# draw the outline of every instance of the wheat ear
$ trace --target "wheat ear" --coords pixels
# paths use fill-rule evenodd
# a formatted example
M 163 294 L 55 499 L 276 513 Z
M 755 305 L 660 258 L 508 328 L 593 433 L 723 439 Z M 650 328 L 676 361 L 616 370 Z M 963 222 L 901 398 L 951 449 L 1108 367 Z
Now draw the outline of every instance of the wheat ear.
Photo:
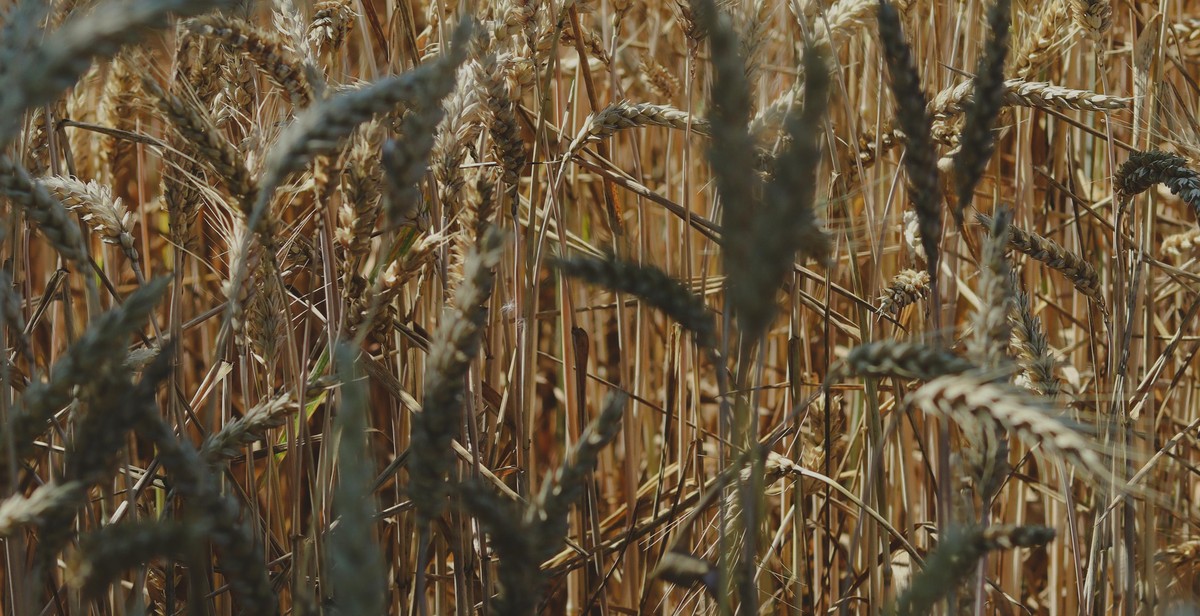
M 1079 292 L 1095 302 L 1102 311 L 1106 311 L 1099 275 L 1088 261 L 1079 255 L 1069 251 L 1052 240 L 1011 225 L 1008 242 L 1010 247 L 1038 261 L 1059 272 L 1070 280 Z M 992 222 L 991 217 L 977 213 L 977 221 L 990 228 Z

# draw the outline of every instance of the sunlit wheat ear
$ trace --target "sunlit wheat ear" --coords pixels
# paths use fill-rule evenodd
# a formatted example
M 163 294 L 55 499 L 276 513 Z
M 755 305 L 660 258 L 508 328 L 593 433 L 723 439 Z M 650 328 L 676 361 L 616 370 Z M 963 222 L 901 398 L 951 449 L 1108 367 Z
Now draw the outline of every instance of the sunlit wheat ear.
M 288 392 L 264 400 L 251 408 L 241 417 L 227 423 L 217 432 L 207 437 L 201 446 L 200 455 L 208 462 L 214 464 L 242 453 L 244 447 L 262 438 L 267 430 L 283 425 L 289 415 L 297 411 L 297 405 Z
M 49 512 L 66 507 L 72 507 L 85 497 L 85 484 L 80 481 L 69 481 L 65 483 L 49 483 L 39 486 L 28 496 L 17 495 L 11 496 L 0 503 L 0 537 L 8 537 L 24 528 L 38 525 Z
M 1066 0 L 1051 0 L 1043 4 L 1037 23 L 1024 33 L 1010 58 L 1010 74 L 1018 78 L 1027 78 L 1038 73 L 1058 56 L 1055 52 L 1067 41 L 1066 32 L 1069 18 Z
M 1112 28 L 1112 6 L 1110 0 L 1069 0 L 1071 17 L 1089 39 L 1097 43 Z
M 1123 201 L 1127 201 L 1132 197 L 1145 191 L 1157 184 L 1164 184 L 1192 208 L 1193 212 L 1200 218 L 1200 174 L 1189 168 L 1187 159 L 1176 155 L 1156 150 L 1144 152 L 1134 152 L 1118 169 L 1114 178 L 1114 183 L 1118 198 Z
M 956 171 L 958 201 L 954 211 L 955 219 L 961 228 L 963 221 L 963 213 L 972 203 L 975 190 L 990 160 L 995 147 L 994 125 L 1001 109 L 1006 88 L 1004 82 L 1004 67 L 1009 48 L 1010 0 L 996 0 L 987 12 L 990 33 L 982 55 L 979 59 L 974 80 L 974 100 L 967 110 L 961 137 L 961 147 L 954 159 Z
M 879 300 L 879 311 L 894 314 L 899 312 L 904 308 L 928 297 L 930 291 L 929 286 L 929 272 L 906 269 L 898 273 L 884 291 Z
M 38 179 L 69 209 L 79 212 L 84 220 L 96 233 L 106 243 L 118 246 L 133 263 L 137 264 L 140 260 L 132 232 L 133 219 L 131 213 L 124 207 L 119 198 L 114 198 L 110 189 L 93 181 L 84 183 L 76 178 L 58 176 Z
M 1102 312 L 1107 313 L 1099 276 L 1091 264 L 1082 256 L 1069 251 L 1055 242 L 1034 233 L 1010 225 L 1008 243 L 1009 247 L 1059 272 L 1070 280 L 1079 292 L 1096 303 Z M 977 222 L 989 228 L 992 224 L 991 217 L 977 213 Z
M 987 552 L 1022 547 L 1037 547 L 1050 542 L 1056 537 L 1055 529 L 1039 526 L 995 526 L 983 528 L 952 528 L 943 532 L 937 547 L 927 560 L 922 571 L 887 613 L 897 616 L 914 616 L 932 613 L 936 603 L 944 598 L 960 583 L 976 572 L 976 564 Z
M 973 360 L 986 370 L 999 370 L 1009 364 L 1007 352 L 1011 336 L 1009 316 L 1013 308 L 1014 296 L 1010 266 L 1006 254 L 1010 234 L 1012 214 L 1007 208 L 1000 208 L 986 230 L 980 262 L 979 286 L 978 290 L 979 304 L 973 315 L 974 334 L 967 345 Z
M 930 134 L 931 120 L 927 111 L 927 102 L 910 48 L 904 37 L 898 13 L 888 0 L 881 0 L 877 15 L 881 41 L 890 79 L 890 84 L 896 106 L 897 122 L 907 139 L 903 161 L 910 188 L 910 199 L 918 218 L 922 244 L 927 256 L 927 271 L 932 278 L 937 275 L 940 251 L 939 245 L 942 232 L 942 196 L 937 164 L 936 148 Z
M 639 127 L 656 126 L 685 131 L 690 125 L 692 131 L 701 135 L 707 135 L 709 131 L 708 121 L 692 117 L 687 113 L 666 105 L 660 105 L 649 103 L 633 103 L 622 101 L 611 105 L 600 111 L 589 115 L 580 131 L 568 148 L 568 154 L 573 154 L 589 142 L 607 139 L 619 131 Z
M 1044 109 L 1075 110 L 1106 112 L 1130 109 L 1133 103 L 1133 98 L 1106 95 L 1086 90 L 1072 89 L 1045 82 L 1029 81 L 1021 79 L 1010 79 L 1004 82 L 1001 100 L 1004 105 Z M 964 111 L 976 101 L 976 80 L 969 80 L 939 92 L 930 103 L 929 108 L 932 116 L 940 120 L 948 120 Z
M 357 14 L 354 9 L 354 3 L 350 0 L 323 0 L 313 4 L 313 18 L 308 28 L 308 41 L 323 53 L 331 54 L 339 50 L 355 26 Z
M 1061 383 L 1056 373 L 1058 363 L 1049 344 L 1042 319 L 1033 313 L 1029 295 L 1019 289 L 1015 294 L 1015 299 L 1011 316 L 1014 348 L 1019 362 L 1029 383 L 1029 388 L 1053 401 L 1060 393 Z
M 304 65 L 304 59 L 288 48 L 276 33 L 265 31 L 248 22 L 223 15 L 215 14 L 188 21 L 187 26 L 192 32 L 217 39 L 231 52 L 244 54 L 253 61 L 268 79 L 287 93 L 292 104 L 297 108 L 307 108 L 316 98 L 316 92 L 320 86 L 312 83 L 309 74 Z
M 409 492 L 421 521 L 426 524 L 442 513 L 448 492 L 445 478 L 455 460 L 449 443 L 460 428 L 464 390 L 464 377 L 479 348 L 486 316 L 486 303 L 491 294 L 494 281 L 494 269 L 501 257 L 504 241 L 503 232 L 491 227 L 474 255 L 467 260 L 463 282 L 458 287 L 453 308 L 443 318 L 434 335 L 425 372 L 425 393 L 421 412 L 413 416 L 409 468 Z
M 475 140 L 482 129 L 482 107 L 479 95 L 479 86 L 476 82 L 477 73 L 468 62 L 457 69 L 454 89 L 439 103 L 441 108 L 441 119 L 436 124 L 430 158 L 433 174 L 439 185 L 439 199 L 446 205 L 448 217 L 462 208 L 460 198 L 465 182 L 462 166 L 468 152 L 467 145 Z
M 374 122 L 361 126 L 354 136 L 341 175 L 342 200 L 338 212 L 336 239 L 345 252 L 346 262 L 352 266 L 366 257 L 370 251 L 372 237 L 381 209 L 381 192 L 382 172 L 379 155 L 384 133 L 381 127 Z
M 1106 468 L 1102 458 L 1088 438 L 1072 427 L 1055 409 L 1026 391 L 1004 383 L 989 382 L 988 377 L 976 375 L 944 376 L 931 381 L 909 396 L 906 404 L 927 414 L 947 418 L 959 424 L 999 425 L 1031 448 L 1038 447 L 1041 454 L 1066 463 L 1084 475 L 1094 479 L 1104 479 Z
M 94 59 L 113 57 L 122 46 L 139 42 L 151 33 L 166 26 L 169 14 L 188 16 L 231 5 L 233 0 L 108 0 L 100 3 L 91 11 L 70 17 L 62 26 L 40 38 L 37 47 L 24 55 L 19 63 L 14 61 L 3 79 L 3 89 L 0 93 L 0 146 L 6 145 L 17 133 L 22 113 L 28 108 L 49 103 L 63 91 L 71 86 L 89 69 Z
M 884 341 L 859 345 L 851 350 L 842 362 L 841 372 L 847 376 L 880 377 L 896 377 L 909 379 L 930 380 L 941 376 L 968 372 L 979 368 L 976 364 L 947 350 L 924 344 L 893 341 Z
M 477 72 L 476 79 L 483 91 L 481 98 L 487 113 L 486 121 L 491 138 L 494 155 L 498 161 L 503 172 L 501 178 L 506 186 L 506 193 L 512 204 L 509 208 L 515 211 L 517 193 L 521 176 L 527 161 L 524 144 L 514 110 L 515 104 L 507 86 L 503 65 L 492 55 L 487 55 L 480 61 L 473 64 Z
M 333 506 L 336 522 L 330 530 L 326 545 L 328 589 L 322 589 L 336 601 L 339 612 L 350 614 L 386 614 L 387 575 L 382 552 L 372 530 L 379 512 L 371 488 L 376 472 L 369 443 L 370 427 L 368 420 L 370 408 L 368 383 L 357 368 L 356 350 L 343 343 L 336 351 L 336 363 L 341 384 L 341 403 L 334 421 L 334 433 L 337 438 L 337 457 L 338 477 L 333 493 Z

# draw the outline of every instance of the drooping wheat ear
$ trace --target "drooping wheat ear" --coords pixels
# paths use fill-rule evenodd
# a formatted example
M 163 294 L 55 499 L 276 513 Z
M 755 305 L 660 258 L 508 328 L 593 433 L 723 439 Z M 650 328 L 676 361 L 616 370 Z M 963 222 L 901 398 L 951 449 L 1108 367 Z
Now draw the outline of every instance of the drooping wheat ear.
M 879 299 L 879 311 L 887 313 L 896 314 L 906 307 L 928 297 L 930 291 L 929 286 L 930 279 L 928 272 L 906 269 L 897 274 Z
M 429 103 L 437 109 L 437 103 L 452 90 L 455 71 L 465 56 L 470 27 L 465 25 L 456 32 L 454 42 L 448 52 L 404 74 L 387 77 L 358 89 L 342 92 L 305 111 L 282 133 L 267 155 L 260 180 L 260 191 L 252 219 L 265 213 L 274 190 L 284 182 L 288 176 L 302 168 L 319 155 L 334 154 L 358 126 L 380 114 L 391 112 L 400 102 Z M 428 134 L 432 132 L 432 125 L 422 127 L 422 132 Z
M 1112 27 L 1112 6 L 1110 0 L 1070 0 L 1070 9 L 1071 15 L 1076 24 L 1082 29 L 1088 38 L 1096 42 Z
M 139 412 L 138 433 L 156 447 L 159 462 L 170 477 L 178 494 L 188 501 L 189 521 L 197 535 L 209 539 L 217 549 L 219 566 L 243 612 L 249 614 L 275 614 L 277 602 L 263 558 L 264 547 L 255 529 L 253 516 L 242 518 L 237 501 L 230 495 L 222 494 L 210 468 L 191 443 L 179 438 L 163 419 L 153 396 L 136 401 Z
M 1045 3 L 1038 19 L 1031 28 L 1026 31 L 1010 60 L 1010 74 L 1017 78 L 1026 79 L 1038 73 L 1051 61 L 1056 57 L 1054 53 L 1064 42 L 1063 32 L 1068 21 L 1067 0 L 1050 0 Z
M 376 471 L 368 438 L 370 405 L 367 383 L 356 366 L 355 350 L 342 343 L 335 353 L 341 386 L 341 403 L 334 421 L 334 433 L 337 438 L 337 454 L 338 480 L 333 492 L 333 510 L 338 519 L 326 542 L 326 580 L 339 610 L 349 614 L 385 614 L 387 571 L 380 546 L 372 531 L 378 513 L 372 491 Z
M 565 275 L 617 292 L 630 294 L 665 313 L 696 336 L 697 344 L 711 349 L 716 341 L 715 319 L 700 297 L 696 295 L 682 283 L 657 267 L 651 265 L 631 263 L 610 255 L 603 258 L 579 256 L 555 261 L 554 266 Z
M 246 21 L 220 14 L 212 14 L 186 22 L 192 32 L 220 40 L 229 51 L 243 54 L 253 60 L 263 74 L 273 83 L 285 91 L 294 107 L 307 108 L 316 98 L 316 93 L 319 86 L 310 80 L 310 72 L 305 68 L 304 59 L 288 47 L 277 33 L 265 31 Z
M 189 145 L 223 182 L 231 195 L 236 199 L 244 214 L 248 215 L 248 209 L 256 194 L 255 183 L 244 162 L 244 157 L 217 128 L 211 117 L 193 101 L 163 90 L 151 77 L 147 76 L 142 81 L 143 88 L 155 99 L 156 105 L 167 121 L 171 123 Z
M 122 46 L 138 42 L 154 31 L 164 27 L 170 14 L 189 16 L 230 5 L 233 0 L 107 0 L 88 13 L 72 15 L 61 27 L 43 36 L 36 48 L 23 55 L 20 63 L 11 63 L 0 84 L 0 147 L 8 143 L 19 129 L 21 116 L 26 109 L 52 102 L 60 93 L 74 84 L 92 65 L 93 59 L 111 58 Z
M 640 58 L 638 72 L 640 77 L 653 93 L 666 101 L 674 101 L 682 88 L 678 78 L 669 70 L 652 57 L 644 55 Z
M 140 91 L 134 57 L 128 52 L 123 52 L 114 57 L 110 65 L 99 104 L 99 115 L 102 123 L 112 128 L 133 133 L 137 127 Z M 133 196 L 130 185 L 136 181 L 137 165 L 136 144 L 126 139 L 107 134 L 101 136 L 100 159 L 102 167 L 107 173 L 106 180 L 114 188 L 117 195 L 129 198 Z
M 475 517 L 490 536 L 490 547 L 499 558 L 501 564 L 497 572 L 501 591 L 491 600 L 491 610 L 496 614 L 512 616 L 535 613 L 540 598 L 543 581 L 540 569 L 542 562 L 536 558 L 537 550 L 534 537 L 523 524 L 523 512 L 516 503 L 496 493 L 493 487 L 477 480 L 469 480 L 458 486 L 457 495 L 462 505 Z
M 1192 208 L 1193 212 L 1200 218 L 1200 175 L 1187 166 L 1188 160 L 1177 155 L 1155 150 L 1143 152 L 1134 152 L 1118 169 L 1114 178 L 1114 183 L 1119 201 L 1126 201 L 1160 183 L 1164 184 Z
M 974 80 L 974 99 L 966 111 L 966 115 L 960 139 L 961 147 L 954 157 L 956 185 L 958 201 L 953 210 L 956 221 L 961 228 L 964 212 L 972 203 L 975 189 L 981 179 L 995 149 L 995 137 L 993 129 L 1000 112 L 1005 91 L 1003 70 L 1009 49 L 1010 0 L 997 0 L 987 12 L 990 33 L 982 55 L 979 59 Z
M 990 381 L 990 376 L 965 374 L 940 377 L 929 382 L 908 397 L 907 404 L 927 414 L 948 418 L 961 425 L 998 425 L 1017 437 L 1031 448 L 1040 446 L 1041 452 L 1057 460 L 1068 463 L 1080 472 L 1094 479 L 1102 479 L 1106 471 L 1104 461 L 1087 438 L 1074 428 L 1051 407 L 1025 390 L 1006 383 Z
M 74 263 L 80 271 L 85 272 L 91 269 L 83 237 L 76 223 L 61 202 L 51 194 L 47 188 L 33 179 L 25 168 L 6 155 L 0 154 L 0 195 L 6 196 L 24 212 L 36 225 L 52 246 L 65 258 Z
M 852 349 L 843 361 L 843 367 L 838 369 L 838 379 L 843 375 L 876 378 L 888 377 L 923 380 L 927 381 L 941 376 L 965 373 L 978 368 L 975 364 L 945 349 L 919 343 L 892 341 L 882 341 L 859 345 Z
M 915 578 L 907 590 L 899 597 L 892 613 L 898 616 L 913 616 L 932 613 L 936 603 L 976 572 L 976 564 L 987 552 L 1004 549 L 1013 549 L 1021 547 L 1038 547 L 1052 541 L 1056 535 L 1055 529 L 1038 526 L 994 526 L 985 528 L 951 528 L 942 537 L 937 548 L 925 563 L 925 568 Z
M 1061 383 L 1055 372 L 1058 364 L 1049 344 L 1043 323 L 1040 317 L 1034 314 L 1028 294 L 1023 291 L 1016 291 L 1014 306 L 1011 316 L 1013 336 L 1012 345 L 1016 350 L 1019 363 L 1022 367 L 1030 389 L 1052 400 L 1057 397 L 1061 389 Z
M 331 54 L 339 50 L 354 27 L 357 15 L 353 9 L 353 3 L 349 0 L 323 0 L 313 4 L 313 18 L 308 28 L 308 41 L 323 53 Z
M 59 199 L 68 210 L 80 212 L 84 221 L 97 233 L 104 242 L 120 247 L 129 259 L 136 264 L 140 260 L 132 232 L 133 216 L 124 206 L 119 198 L 114 198 L 110 189 L 93 181 L 85 183 L 76 178 L 59 176 L 41 178 L 39 182 L 44 185 Z
M 568 148 L 567 155 L 574 154 L 587 143 L 607 139 L 617 132 L 626 129 L 647 126 L 659 126 L 684 131 L 689 125 L 689 114 L 669 106 L 649 103 L 632 103 L 622 101 L 613 104 L 598 112 L 589 115 L 580 131 Z M 692 117 L 690 123 L 692 131 L 701 135 L 706 135 L 710 132 L 708 124 L 705 120 Z
M 899 14 L 888 0 L 881 0 L 877 15 L 881 42 L 890 77 L 890 85 L 896 102 L 898 123 L 907 140 L 903 161 L 910 186 L 910 198 L 917 216 L 922 242 L 927 258 L 927 271 L 931 277 L 937 276 L 942 228 L 942 197 L 937 165 L 936 150 L 930 134 L 931 119 L 927 111 L 926 95 L 920 84 L 920 78 L 900 24 Z
M 129 336 L 143 326 L 166 290 L 169 278 L 162 277 L 151 281 L 128 296 L 123 305 L 96 318 L 75 343 L 53 364 L 47 381 L 30 383 L 22 398 L 20 407 L 11 414 L 7 428 L 16 449 L 15 457 L 19 460 L 32 454 L 35 440 L 46 428 L 55 414 L 71 402 L 75 388 L 86 384 L 96 370 L 106 366 L 120 366 L 125 358 Z M 6 466 L 12 454 L 7 450 L 10 439 L 0 439 L 0 465 Z
M 1086 90 L 1071 89 L 1049 83 L 1017 79 L 1006 80 L 1003 85 L 1002 100 L 1004 105 L 1048 109 L 1079 110 L 1105 112 L 1130 109 L 1133 99 L 1106 95 Z M 975 80 L 968 80 L 941 91 L 930 104 L 930 111 L 936 119 L 947 120 L 964 112 L 975 100 Z
M 488 55 L 480 62 L 474 64 L 478 71 L 476 79 L 484 91 L 482 97 L 487 113 L 487 122 L 495 157 L 499 162 L 503 173 L 501 178 L 507 188 L 505 192 L 515 208 L 520 178 L 526 163 L 525 147 L 514 110 L 515 106 L 504 76 L 504 67 L 495 56 Z
M 1069 251 L 1054 241 L 1010 224 L 1009 246 L 1059 272 L 1070 280 L 1079 292 L 1095 302 L 1102 311 L 1106 311 L 1101 282 L 1098 274 L 1091 264 L 1082 256 Z M 986 227 L 990 227 L 992 223 L 991 217 L 981 214 L 976 215 L 978 222 Z
M 561 548 L 568 533 L 569 511 L 582 497 L 588 480 L 597 465 L 600 453 L 617 435 L 621 427 L 621 420 L 629 396 L 620 392 L 608 396 L 599 415 L 588 426 L 550 479 L 543 484 L 538 494 L 526 510 L 524 521 L 533 536 L 537 560 L 542 561 L 550 558 Z
M 1009 316 L 1014 307 L 1014 291 L 1010 265 L 1006 257 L 1012 218 L 1011 210 L 1000 207 L 987 228 L 980 259 L 980 279 L 978 291 L 979 305 L 973 316 L 974 334 L 967 344 L 972 359 L 984 370 L 999 371 L 1009 363 L 1007 351 L 1012 333 L 1009 324 Z
M 126 570 L 146 564 L 163 557 L 178 561 L 190 561 L 204 538 L 197 531 L 197 527 L 188 521 L 172 520 L 142 520 L 108 525 L 86 534 L 81 538 L 79 550 L 69 562 L 70 583 L 87 599 L 94 598 L 104 592 Z
M 482 129 L 480 114 L 482 110 L 475 70 L 468 62 L 458 68 L 453 89 L 441 103 L 442 117 L 433 136 L 434 141 L 430 155 L 432 170 L 440 188 L 439 199 L 446 205 L 447 215 L 451 215 L 463 206 L 458 202 L 465 182 L 461 168 L 468 152 L 467 145 L 473 141 Z
M 244 447 L 262 438 L 266 430 L 278 427 L 284 423 L 289 415 L 297 410 L 297 405 L 288 392 L 264 400 L 250 409 L 240 418 L 226 423 L 219 432 L 209 435 L 204 441 L 200 449 L 200 454 L 209 464 L 215 464 L 239 454 Z
M 478 351 L 486 315 L 485 305 L 491 294 L 494 280 L 494 269 L 503 252 L 504 236 L 499 229 L 492 226 L 485 235 L 479 247 L 466 264 L 465 279 L 456 292 L 454 307 L 435 331 L 425 371 L 425 394 L 421 412 L 414 415 L 409 460 L 410 494 L 422 523 L 426 525 L 443 511 L 447 491 L 445 478 L 454 462 L 449 443 L 460 427 L 464 389 L 463 378 Z
M 1161 247 L 1162 252 L 1178 260 L 1190 256 L 1200 244 L 1200 229 L 1191 229 L 1187 231 L 1167 236 L 1162 242 Z
M 367 256 L 370 249 L 372 235 L 381 210 L 381 193 L 382 171 L 379 160 L 380 149 L 384 133 L 379 123 L 370 123 L 359 128 L 355 134 L 341 174 L 342 200 L 338 213 L 337 241 L 343 247 L 346 262 L 352 267 Z
M 12 496 L 0 503 L 0 538 L 10 536 L 24 528 L 37 525 L 52 511 L 68 508 L 81 501 L 85 495 L 85 484 L 80 481 L 69 481 L 65 483 L 51 482 L 38 487 L 27 497 L 19 494 Z

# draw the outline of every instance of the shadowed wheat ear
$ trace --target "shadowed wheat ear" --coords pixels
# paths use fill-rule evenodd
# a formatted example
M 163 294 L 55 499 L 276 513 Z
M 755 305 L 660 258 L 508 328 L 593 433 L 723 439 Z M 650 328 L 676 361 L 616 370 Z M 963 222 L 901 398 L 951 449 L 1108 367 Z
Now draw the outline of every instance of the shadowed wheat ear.
M 905 40 L 898 13 L 888 0 L 881 0 L 877 15 L 881 41 L 890 79 L 890 86 L 896 103 L 898 123 L 906 138 L 906 146 L 903 161 L 910 188 L 910 198 L 918 218 L 922 245 L 927 257 L 927 270 L 932 280 L 936 280 L 940 251 L 939 245 L 942 232 L 942 196 L 937 164 L 936 150 L 930 133 L 931 121 L 927 108 L 927 102 L 910 48 Z
M 970 355 L 985 370 L 998 372 L 1009 363 L 1007 352 L 1011 336 L 1009 317 L 1013 309 L 1014 295 L 1010 264 L 1005 255 L 1010 236 L 1012 214 L 1010 209 L 1000 207 L 987 227 L 980 260 L 979 305 L 973 316 L 974 333 L 968 344 Z
M 358 369 L 355 349 L 345 344 L 340 344 L 335 352 L 341 391 L 341 403 L 334 421 L 337 451 L 338 480 L 333 492 L 333 508 L 337 519 L 326 541 L 326 580 L 329 586 L 323 590 L 336 601 L 339 612 L 350 614 L 386 614 L 387 571 L 381 550 L 372 530 L 378 513 L 371 487 L 374 479 L 373 457 L 369 443 L 370 428 L 368 420 L 370 409 L 367 382 Z
M 1010 225 L 1008 244 L 1012 248 L 1038 261 L 1059 272 L 1070 280 L 1079 292 L 1095 302 L 1102 312 L 1107 313 L 1098 272 L 1082 256 L 1069 251 L 1052 240 L 1014 226 Z M 991 217 L 977 213 L 976 220 L 986 227 L 990 227 L 993 223 Z
M 988 552 L 1026 547 L 1037 547 L 1047 544 L 1056 537 L 1056 531 L 1051 528 L 1038 526 L 1010 526 L 1006 525 L 981 528 L 951 528 L 941 537 L 937 548 L 926 562 L 923 570 L 887 613 L 896 616 L 914 616 L 933 613 L 934 605 L 976 572 L 976 565 Z
M 72 507 L 83 499 L 86 487 L 83 481 L 69 481 L 65 483 L 51 482 L 38 487 L 28 496 L 14 495 L 0 503 L 0 537 L 7 537 L 24 528 L 37 525 L 49 512 L 67 507 Z
M 882 341 L 859 345 L 851 350 L 840 363 L 841 367 L 835 371 L 835 376 L 828 379 L 831 383 L 845 376 L 856 376 L 876 378 L 895 377 L 928 381 L 946 375 L 960 374 L 977 369 L 976 364 L 947 350 L 925 344 L 894 341 Z
M 7 466 L 10 456 L 14 455 L 19 461 L 33 452 L 35 439 L 45 430 L 54 414 L 71 402 L 75 388 L 86 384 L 100 366 L 120 366 L 126 360 L 128 337 L 143 326 L 165 293 L 170 278 L 162 277 L 149 282 L 128 296 L 123 305 L 98 317 L 71 347 L 53 364 L 47 381 L 30 383 L 22 397 L 20 406 L 11 413 L 7 427 L 9 438 L 0 439 L 0 469 Z M 10 439 L 16 449 L 14 453 L 7 450 Z M 0 472 L 0 478 L 8 476 Z
M 1192 208 L 1194 213 L 1200 218 L 1200 175 L 1187 166 L 1188 160 L 1177 155 L 1155 150 L 1143 152 L 1134 152 L 1117 170 L 1114 181 L 1118 199 L 1123 203 L 1157 184 L 1164 184 Z
M 960 139 L 961 146 L 954 158 L 956 173 L 958 201 L 954 209 L 954 217 L 960 228 L 963 224 L 964 211 L 972 204 L 974 192 L 990 160 L 995 147 L 994 125 L 1001 109 L 1005 90 L 1003 69 L 1009 48 L 1010 0 L 996 0 L 987 13 L 990 32 L 983 54 L 978 61 L 974 82 L 974 100 L 966 110 L 966 115 Z
M 449 444 L 461 425 L 464 388 L 463 379 L 479 348 L 486 315 L 486 304 L 491 294 L 494 281 L 494 268 L 500 261 L 505 237 L 497 227 L 490 227 L 484 235 L 479 246 L 466 260 L 464 278 L 455 295 L 454 308 L 446 315 L 434 334 L 425 371 L 425 392 L 421 412 L 413 416 L 409 468 L 409 492 L 422 524 L 427 524 L 443 511 L 447 494 L 446 475 L 455 460 Z
M 9 63 L 8 69 L 0 80 L 0 147 L 6 145 L 20 128 L 20 119 L 25 109 L 49 103 L 63 91 L 73 85 L 91 67 L 93 59 L 110 58 L 123 46 L 141 41 L 153 31 L 165 27 L 170 14 L 189 16 L 232 5 L 234 0 L 111 0 L 100 3 L 86 14 L 76 13 L 60 27 L 44 36 L 36 47 L 24 54 L 20 62 Z
M 998 425 L 1014 435 L 1031 448 L 1040 446 L 1041 452 L 1056 460 L 1065 462 L 1092 479 L 1103 479 L 1106 469 L 1103 460 L 1086 437 L 1072 427 L 1052 408 L 1028 392 L 1005 383 L 990 382 L 989 377 L 978 375 L 957 375 L 940 377 L 929 382 L 908 397 L 906 404 L 927 414 L 946 418 L 964 426 L 985 426 Z
M 553 266 L 565 275 L 620 293 L 627 293 L 662 311 L 696 336 L 697 345 L 713 349 L 716 342 L 715 320 L 701 298 L 693 293 L 679 281 L 655 266 L 628 262 L 612 255 L 601 258 L 580 256 L 553 261 Z

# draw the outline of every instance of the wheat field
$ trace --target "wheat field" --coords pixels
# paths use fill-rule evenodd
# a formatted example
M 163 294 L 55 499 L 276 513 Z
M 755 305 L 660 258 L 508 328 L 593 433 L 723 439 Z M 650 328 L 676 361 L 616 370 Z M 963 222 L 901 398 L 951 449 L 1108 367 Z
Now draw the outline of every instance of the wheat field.
M 1176 1 L 1044 0 L 0 0 L 0 614 L 396 614 L 431 615 L 808 614 L 1133 615 L 1200 613 L 1200 161 L 1200 3 Z

